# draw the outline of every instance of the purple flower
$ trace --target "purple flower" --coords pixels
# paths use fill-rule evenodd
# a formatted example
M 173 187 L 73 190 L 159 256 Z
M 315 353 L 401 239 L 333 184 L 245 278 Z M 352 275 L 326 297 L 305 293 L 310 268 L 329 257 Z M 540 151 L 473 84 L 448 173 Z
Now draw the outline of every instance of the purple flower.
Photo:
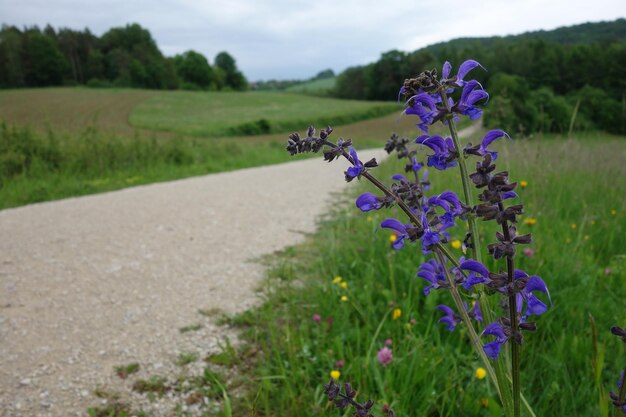
M 479 304 L 477 301 L 473 301 L 473 306 L 471 310 L 468 310 L 467 305 L 468 304 L 464 303 L 466 311 L 468 311 L 468 313 L 469 317 L 477 321 L 482 322 L 483 322 L 482 312 L 481 312 Z
M 348 168 L 345 174 L 345 178 L 347 182 L 351 181 L 362 173 L 364 169 L 362 162 L 358 158 L 356 151 L 351 145 L 349 151 L 352 160 L 353 166 Z
M 493 161 L 497 160 L 497 152 L 488 150 L 488 146 L 493 142 L 498 139 L 504 137 L 511 137 L 507 133 L 499 129 L 495 129 L 488 132 L 487 133 L 482 140 L 478 150 L 478 154 L 483 155 L 483 156 L 488 153 L 491 155 Z
M 624 378 L 625 376 L 624 371 L 622 371 L 618 380 L 617 392 L 609 392 L 609 396 L 614 406 L 618 408 L 626 414 L 626 398 L 619 398 L 619 392 L 621 389 L 624 382 Z
M 381 206 L 381 204 L 377 197 L 374 194 L 366 192 L 366 193 L 362 194 L 356 199 L 355 204 L 361 211 L 366 212 L 379 209 Z
M 477 67 L 485 69 L 481 64 L 474 60 L 470 59 L 465 61 L 460 65 L 459 70 L 456 76 L 450 77 L 451 68 L 452 68 L 451 64 L 447 60 L 444 64 L 442 70 L 442 83 L 453 86 L 460 87 L 464 86 L 466 83 L 464 80 L 465 76 L 472 70 Z
M 474 285 L 487 283 L 491 281 L 489 277 L 489 270 L 481 263 L 475 260 L 470 259 L 460 263 L 460 269 L 465 270 L 470 272 L 464 280 L 462 285 L 466 290 L 470 291 Z
M 436 307 L 445 314 L 439 320 L 440 323 L 444 323 L 450 332 L 453 332 L 455 328 L 459 323 L 461 319 L 454 312 L 451 308 L 445 305 L 441 304 Z
M 550 300 L 550 296 L 547 287 L 544 281 L 537 276 L 528 276 L 528 274 L 520 270 L 516 270 L 514 276 L 515 280 L 522 279 L 527 279 L 526 285 L 524 287 L 517 295 L 517 305 L 518 311 L 522 311 L 522 307 L 524 300 L 526 303 L 526 311 L 524 312 L 524 316 L 531 315 L 540 315 L 547 312 L 547 305 L 537 298 L 534 292 L 538 291 L 547 294 Z
M 472 120 L 479 119 L 483 111 L 474 106 L 476 102 L 489 98 L 488 93 L 482 89 L 482 86 L 476 80 L 471 80 L 464 85 L 461 97 L 459 101 L 452 109 L 453 111 L 467 116 Z M 475 88 L 480 87 L 480 90 Z
M 505 334 L 505 332 L 503 328 L 497 321 L 488 325 L 483 332 L 483 335 L 495 336 L 495 339 L 491 342 L 484 345 L 483 349 L 486 355 L 494 360 L 497 360 L 500 351 L 503 344 L 508 340 L 509 336 Z
M 415 157 L 412 157 L 411 159 L 411 163 L 409 164 L 407 164 L 406 169 L 407 172 L 412 170 L 413 172 L 417 173 L 423 166 L 423 164 L 417 161 Z
M 384 345 L 388 347 L 392 345 L 393 343 L 392 339 L 390 338 L 389 338 L 385 340 Z
M 404 239 L 408 236 L 406 227 L 411 225 L 405 225 L 401 223 L 401 222 L 397 220 L 392 218 L 388 218 L 381 222 L 381 228 L 388 228 L 397 231 L 397 236 L 396 240 L 392 244 L 393 248 L 398 250 L 404 248 Z
M 321 316 L 319 314 L 315 314 L 312 316 L 312 320 L 317 323 L 319 323 L 321 320 Z
M 377 354 L 377 358 L 380 364 L 384 367 L 385 367 L 390 364 L 393 358 L 392 354 L 392 350 L 385 346 L 379 350 Z
M 448 168 L 456 166 L 457 164 L 455 160 L 458 155 L 451 138 L 444 138 L 440 136 L 431 136 L 425 135 L 418 137 L 414 142 L 428 147 L 435 152 L 433 155 L 429 155 L 427 159 L 427 166 L 434 167 L 439 170 L 444 170 Z
M 434 259 L 431 259 L 427 262 L 421 264 L 417 276 L 427 281 L 430 285 L 426 286 L 423 291 L 425 295 L 429 295 L 432 288 L 433 289 L 437 289 L 443 287 L 447 287 L 447 283 L 445 275 L 441 264 Z
M 428 133 L 428 125 L 432 124 L 435 122 L 439 112 L 436 107 L 437 99 L 426 93 L 421 93 L 411 97 L 407 103 L 407 107 L 404 113 L 408 115 L 412 114 L 416 115 L 422 120 L 417 126 L 423 131 Z

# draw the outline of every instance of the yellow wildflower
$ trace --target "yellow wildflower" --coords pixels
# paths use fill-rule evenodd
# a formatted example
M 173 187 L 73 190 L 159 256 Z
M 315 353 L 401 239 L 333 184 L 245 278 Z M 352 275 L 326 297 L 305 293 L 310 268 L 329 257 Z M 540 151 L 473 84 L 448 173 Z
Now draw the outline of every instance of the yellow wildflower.
M 528 186 L 528 182 L 525 180 L 521 180 L 519 183 L 520 187 L 522 188 L 526 188 Z
M 487 408 L 489 404 L 489 400 L 486 398 L 481 398 L 479 401 L 481 406 L 484 408 Z
M 373 220 L 374 219 L 370 216 L 367 217 L 367 222 L 372 222 Z
M 486 377 L 487 373 L 485 369 L 481 367 L 480 367 L 476 369 L 475 373 L 475 377 L 480 380 L 484 379 Z
M 340 284 L 341 288 L 345 288 L 343 289 L 347 288 L 348 285 L 347 282 L 343 281 L 345 282 L 341 282 Z
M 460 240 L 456 239 L 457 240 L 453 240 L 451 243 L 452 248 L 456 249 L 460 249 L 462 245 Z
M 336 276 L 333 280 L 332 282 L 335 284 L 337 284 L 341 283 L 342 279 L 342 277 L 340 276 Z
M 537 219 L 535 218 L 530 217 L 524 220 L 524 224 L 529 225 L 535 225 L 537 223 Z
M 610 213 L 612 214 L 610 215 L 615 215 L 617 214 L 617 210 L 613 209 L 611 209 Z
M 590 238 L 590 236 L 589 235 L 585 235 L 584 238 L 584 240 L 589 240 Z
M 575 223 L 573 223 L 569 226 L 573 229 L 576 229 L 577 228 L 577 224 Z
M 591 225 L 595 225 L 596 224 L 596 220 L 592 220 L 591 223 Z
M 396 320 L 401 317 L 402 312 L 400 308 L 397 308 L 393 310 L 392 315 L 392 319 L 395 320 Z
M 341 376 L 341 372 L 338 370 L 332 370 L 330 373 L 330 377 L 335 380 L 338 380 L 340 377 Z
M 345 296 L 341 296 L 341 298 L 340 298 L 342 302 L 346 302 L 348 301 L 348 297 L 344 295 Z
M 389 237 L 389 241 L 392 243 L 393 243 L 397 240 L 397 236 L 395 234 L 391 234 Z

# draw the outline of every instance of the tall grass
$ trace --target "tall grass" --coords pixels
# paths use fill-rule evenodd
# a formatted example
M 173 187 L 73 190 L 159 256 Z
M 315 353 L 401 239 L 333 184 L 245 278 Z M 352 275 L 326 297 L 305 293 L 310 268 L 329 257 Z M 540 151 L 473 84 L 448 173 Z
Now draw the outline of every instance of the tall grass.
M 463 330 L 451 333 L 437 321 L 441 315 L 435 309 L 436 304 L 449 302 L 447 293 L 436 292 L 425 298 L 422 292 L 424 284 L 416 275 L 416 268 L 424 259 L 417 247 L 407 247 L 400 252 L 390 249 L 388 232 L 377 227 L 382 219 L 394 213 L 361 214 L 350 201 L 333 210 L 306 244 L 291 249 L 277 257 L 266 287 L 266 303 L 234 320 L 246 329 L 247 341 L 264 353 L 253 372 L 248 405 L 259 416 L 341 415 L 328 403 L 321 390 L 332 369 L 341 370 L 341 380 L 355 383 L 362 399 L 375 398 L 378 407 L 389 403 L 399 416 L 500 416 L 497 396 L 486 381 L 473 377 L 480 363 L 469 346 Z M 613 390 L 620 367 L 621 349 L 607 330 L 614 324 L 624 324 L 626 292 L 626 167 L 623 163 L 626 147 L 624 139 L 592 134 L 578 140 L 547 138 L 543 141 L 520 141 L 501 145 L 498 168 L 508 168 L 513 180 L 526 180 L 529 185 L 519 193 L 527 209 L 519 225 L 520 233 L 534 232 L 534 257 L 519 256 L 519 267 L 544 279 L 551 291 L 553 306 L 542 319 L 537 333 L 528 335 L 522 349 L 522 389 L 538 415 L 598 415 L 600 407 L 592 366 L 592 334 L 588 315 L 594 316 L 598 330 L 598 343 L 607 353 L 600 383 Z M 393 361 L 386 369 L 377 362 L 376 353 L 390 337 L 393 341 Z M 447 180 L 438 175 L 433 194 L 454 183 L 454 172 L 446 172 Z M 382 166 L 383 178 L 401 170 L 394 159 Z M 390 311 L 401 308 L 401 317 L 393 321 Z M 347 287 L 332 283 L 335 276 L 341 276 Z M 345 360 L 344 368 L 337 368 L 336 360 Z M 528 218 L 536 219 L 534 226 L 523 222 Z M 321 322 L 312 321 L 313 314 L 320 314 Z

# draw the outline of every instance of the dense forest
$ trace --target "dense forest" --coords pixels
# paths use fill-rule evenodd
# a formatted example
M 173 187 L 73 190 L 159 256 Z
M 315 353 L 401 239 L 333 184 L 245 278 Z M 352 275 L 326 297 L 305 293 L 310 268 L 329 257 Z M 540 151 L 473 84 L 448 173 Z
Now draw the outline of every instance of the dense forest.
M 98 38 L 87 29 L 80 31 L 64 28 L 57 30 L 48 25 L 43 31 L 36 27 L 25 28 L 21 30 L 13 26 L 4 25 L 0 31 L 0 88 L 38 87 L 68 85 L 85 85 L 97 87 L 132 87 L 162 89 L 243 90 L 248 89 L 248 82 L 238 69 L 234 58 L 226 52 L 221 52 L 215 57 L 213 65 L 200 53 L 191 50 L 174 57 L 163 57 L 149 31 L 136 24 L 131 24 L 124 27 L 113 28 Z
M 403 80 L 426 68 L 435 68 L 439 71 L 446 60 L 452 63 L 454 69 L 467 59 L 476 59 L 488 70 L 475 70 L 472 74 L 493 97 L 487 105 L 492 109 L 484 115 L 487 126 L 500 126 L 513 133 L 554 132 L 567 132 L 573 120 L 575 129 L 599 128 L 616 133 L 626 133 L 626 20 L 620 19 L 612 22 L 590 23 L 548 31 L 532 32 L 514 36 L 482 38 L 465 38 L 437 44 L 409 53 L 395 50 L 383 53 L 379 60 L 368 65 L 349 68 L 339 75 L 334 93 L 337 97 L 370 100 L 394 100 Z

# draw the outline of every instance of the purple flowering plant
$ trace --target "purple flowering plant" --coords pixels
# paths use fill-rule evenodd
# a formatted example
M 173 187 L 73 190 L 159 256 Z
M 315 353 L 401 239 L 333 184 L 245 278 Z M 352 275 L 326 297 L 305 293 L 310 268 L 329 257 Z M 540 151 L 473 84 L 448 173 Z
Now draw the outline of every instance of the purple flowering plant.
M 418 117 L 417 127 L 424 133 L 411 140 L 392 135 L 384 147 L 388 153 L 395 152 L 399 159 L 406 159 L 405 175 L 395 174 L 389 187 L 371 173 L 378 165 L 375 159 L 362 163 L 350 139 L 329 140 L 333 128 L 322 129 L 317 136 L 314 127 L 309 127 L 305 138 L 294 132 L 289 137 L 287 149 L 291 154 L 323 151 L 324 160 L 330 162 L 343 156 L 352 165 L 345 171 L 345 180 L 366 179 L 379 190 L 379 195 L 368 192 L 359 196 L 354 204 L 362 211 L 367 212 L 396 206 L 404 213 L 405 219 L 388 218 L 382 221 L 381 227 L 393 230 L 397 236 L 391 246 L 397 251 L 419 242 L 422 253 L 431 257 L 417 268 L 417 276 L 425 281 L 424 296 L 440 290 L 449 292 L 453 306 L 438 305 L 439 322 L 452 332 L 461 324 L 466 327 L 470 340 L 498 394 L 506 417 L 520 417 L 522 404 L 530 416 L 536 415 L 521 393 L 520 363 L 524 332 L 537 331 L 533 318 L 546 313 L 551 302 L 547 286 L 541 278 L 516 268 L 515 259 L 519 246 L 531 243 L 531 234 L 517 234 L 517 219 L 524 211 L 515 192 L 518 183 L 510 181 L 508 171 L 497 171 L 495 163 L 499 154 L 489 147 L 497 140 L 508 137 L 508 133 L 497 129 L 487 132 L 477 145 L 461 144 L 455 123 L 465 116 L 472 120 L 480 118 L 482 111 L 479 106 L 490 98 L 478 81 L 465 79 L 471 71 L 482 67 L 476 60 L 466 60 L 459 68 L 456 75 L 452 75 L 452 65 L 446 61 L 439 79 L 436 70 L 424 71 L 415 78 L 407 79 L 399 90 L 405 100 L 404 114 Z M 448 190 L 438 194 L 429 193 L 430 187 L 428 168 L 437 171 L 456 169 L 460 171 L 463 196 Z M 355 392 L 348 383 L 343 394 L 337 382 L 331 380 L 324 390 L 340 409 L 352 404 L 356 415 L 371 416 L 371 403 L 360 404 L 354 401 Z M 448 230 L 456 227 L 465 228 L 464 256 L 458 259 L 449 248 L 451 239 Z M 496 222 L 499 229 L 492 242 L 483 247 L 478 230 L 478 220 Z M 427 134 L 434 123 L 445 124 L 451 134 L 447 137 Z M 498 262 L 498 270 L 490 270 L 483 262 L 483 256 L 489 256 Z M 613 400 L 623 406 L 622 388 Z M 470 173 L 468 164 L 475 159 L 475 171 Z M 389 349 L 382 356 L 390 361 L 391 353 Z M 504 352 L 511 356 L 509 361 L 503 359 Z

